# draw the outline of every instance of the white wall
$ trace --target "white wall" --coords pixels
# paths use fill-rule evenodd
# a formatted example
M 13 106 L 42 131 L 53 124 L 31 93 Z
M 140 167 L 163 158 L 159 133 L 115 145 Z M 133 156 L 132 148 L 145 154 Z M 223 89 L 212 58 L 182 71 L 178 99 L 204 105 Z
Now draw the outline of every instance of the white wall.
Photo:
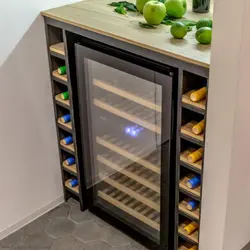
M 1 174 L 0 189 L 0 239 L 24 223 L 31 219 L 31 215 L 37 216 L 50 206 L 55 205 L 62 200 L 61 177 L 54 121 L 47 54 L 46 50 L 43 20 L 38 14 L 42 10 L 72 2 L 68 0 L 45 0 L 41 1 L 23 0 L 5 1 L 1 4 L 0 13 L 0 32 L 1 36 L 0 57 L 0 112 L 1 116 L 0 129 L 0 170 Z
M 249 198 L 250 192 L 250 162 L 249 158 L 250 152 L 250 131 L 249 133 L 250 120 L 249 101 L 248 94 L 250 90 L 249 77 L 248 78 L 250 51 L 249 47 L 250 37 L 250 31 L 246 24 L 249 23 L 250 6 L 248 0 L 238 0 L 236 7 L 234 0 L 217 0 L 215 3 L 213 37 L 211 65 L 209 88 L 208 115 L 204 172 L 204 181 L 203 186 L 201 232 L 200 237 L 200 250 L 240 250 L 250 239 L 250 202 Z M 236 12 L 237 7 L 237 18 L 228 25 L 228 21 L 234 16 Z

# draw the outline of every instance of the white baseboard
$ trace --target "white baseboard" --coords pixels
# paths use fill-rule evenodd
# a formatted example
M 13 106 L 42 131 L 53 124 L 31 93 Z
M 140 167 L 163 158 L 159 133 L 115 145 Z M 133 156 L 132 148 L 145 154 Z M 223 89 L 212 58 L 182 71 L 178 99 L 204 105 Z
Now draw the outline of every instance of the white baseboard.
M 0 232 L 0 240 L 6 237 L 12 233 L 18 230 L 24 226 L 31 222 L 42 215 L 46 213 L 57 206 L 64 202 L 64 198 L 65 197 L 61 196 L 60 197 L 44 206 L 33 213 L 24 218 L 17 222 L 13 224 L 7 228 Z

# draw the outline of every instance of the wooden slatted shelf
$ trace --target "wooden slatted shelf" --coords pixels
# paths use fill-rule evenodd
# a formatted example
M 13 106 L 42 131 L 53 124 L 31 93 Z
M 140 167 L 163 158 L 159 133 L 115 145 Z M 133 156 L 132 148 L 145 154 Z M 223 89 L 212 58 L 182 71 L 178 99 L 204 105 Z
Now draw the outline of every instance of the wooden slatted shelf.
M 131 165 L 129 164 L 125 161 L 125 163 L 122 163 L 121 158 L 121 156 L 115 157 L 112 155 L 104 154 L 106 155 L 97 155 L 97 160 L 102 163 L 106 165 L 114 170 L 119 172 L 134 180 L 143 185 L 160 194 L 160 181 L 156 179 L 159 175 L 155 174 L 153 171 L 145 169 L 145 167 L 135 163 Z
M 54 44 L 49 47 L 49 50 L 52 52 L 56 53 L 60 55 L 65 56 L 65 50 L 64 43 L 62 42 L 60 43 Z
M 179 235 L 183 236 L 186 239 L 190 240 L 191 242 L 198 243 L 199 231 L 200 230 L 197 230 L 192 233 L 188 235 L 184 229 L 184 227 L 188 225 L 189 222 L 185 222 L 181 223 L 178 227 L 178 231 Z
M 192 194 L 197 197 L 200 198 L 201 187 L 199 185 L 197 188 L 191 189 L 187 187 L 187 182 L 193 177 L 195 176 L 191 175 L 188 175 L 190 176 L 186 176 L 180 180 L 179 184 L 179 188 L 187 192 L 188 193 Z
M 138 105 L 139 104 L 134 104 L 132 103 L 128 100 L 121 101 L 120 103 L 115 103 L 111 102 L 112 98 L 105 98 L 97 99 L 95 98 L 93 102 L 96 106 L 114 114 L 118 116 L 126 119 L 150 130 L 158 134 L 161 134 L 161 117 L 160 113 L 155 114 L 155 111 L 149 111 L 148 109 Z M 156 121 L 155 119 L 156 116 Z M 155 125 L 158 124 L 160 125 Z
M 178 247 L 178 250 L 190 250 L 185 246 L 182 245 Z
M 70 122 L 66 123 L 62 122 L 60 118 L 58 118 L 57 122 L 58 120 L 58 124 L 59 124 L 71 130 L 72 130 L 72 122 Z
M 182 103 L 185 104 L 185 107 L 191 106 L 190 107 L 191 110 L 195 109 L 200 113 L 204 114 L 205 113 L 206 105 L 206 101 L 205 99 L 198 102 L 195 102 L 191 101 L 190 96 L 195 90 L 192 90 L 187 92 L 182 95 Z
M 60 141 L 60 145 L 65 148 L 73 152 L 75 152 L 74 145 L 74 143 L 68 144 L 70 145 L 66 145 L 63 143 L 63 139 L 61 140 Z
M 66 164 L 66 161 L 63 161 L 62 164 L 63 168 L 67 171 L 74 174 L 75 175 L 77 175 L 77 171 L 76 164 L 70 165 L 70 166 Z
M 200 213 L 200 209 L 198 207 L 196 210 L 192 211 L 188 210 L 187 207 L 187 202 L 188 201 L 184 200 L 180 202 L 178 206 L 179 207 L 179 211 L 180 211 L 185 214 L 186 214 L 190 217 L 196 219 L 194 220 L 199 220 Z
M 54 70 L 52 73 L 53 77 L 54 77 L 63 81 L 66 82 L 68 81 L 67 74 L 61 75 L 59 74 L 57 70 Z
M 155 110 L 158 112 L 162 112 L 162 107 L 159 105 L 149 100 L 145 97 L 143 97 L 137 93 L 134 93 L 128 90 L 125 90 L 120 87 L 122 86 L 114 86 L 114 84 L 110 83 L 108 83 L 95 79 L 94 78 L 93 83 L 96 86 L 112 93 L 120 96 L 137 103 L 153 110 Z
M 117 174 L 113 175 L 109 178 L 104 179 L 105 182 L 119 190 L 134 198 L 148 206 L 158 212 L 160 212 L 160 197 L 158 193 L 154 192 L 153 191 L 138 183 L 136 183 L 131 179 L 119 173 L 115 173 Z
M 69 190 L 78 195 L 79 195 L 79 186 L 73 187 L 71 187 L 70 183 L 71 179 L 67 179 L 69 180 L 65 181 L 65 187 Z
M 159 231 L 160 229 L 160 213 L 156 212 L 156 211 L 135 199 L 128 195 L 112 187 L 110 187 L 103 190 L 99 190 L 98 192 L 98 196 L 120 209 L 139 220 L 153 228 Z
M 61 98 L 61 94 L 58 94 L 55 96 L 55 100 L 58 102 L 63 104 L 63 106 L 68 106 L 69 108 L 70 104 L 69 100 L 64 100 Z
M 183 125 L 181 128 L 181 134 L 187 137 L 189 137 L 193 140 L 192 141 L 196 142 L 196 140 L 200 142 L 202 143 L 200 144 L 203 144 L 204 138 L 204 133 L 203 133 L 199 135 L 194 134 L 192 131 L 193 126 L 197 124 L 197 122 L 196 121 L 192 121 L 188 123 Z
M 197 161 L 196 163 L 192 163 L 188 161 L 188 155 L 195 151 L 197 149 L 192 148 L 188 148 L 190 149 L 187 149 L 180 153 L 180 156 L 181 164 L 188 167 L 189 168 L 190 168 L 195 171 L 200 173 L 202 168 L 202 160 Z
M 124 143 L 113 136 L 111 135 L 104 135 L 106 136 L 98 137 L 97 135 L 96 139 L 97 143 L 125 157 L 126 157 L 131 160 L 140 164 L 158 174 L 160 174 L 160 166 L 155 163 L 150 162 L 150 158 L 148 159 L 142 159 L 143 151 L 138 152 L 138 148 L 137 150 L 130 145 Z

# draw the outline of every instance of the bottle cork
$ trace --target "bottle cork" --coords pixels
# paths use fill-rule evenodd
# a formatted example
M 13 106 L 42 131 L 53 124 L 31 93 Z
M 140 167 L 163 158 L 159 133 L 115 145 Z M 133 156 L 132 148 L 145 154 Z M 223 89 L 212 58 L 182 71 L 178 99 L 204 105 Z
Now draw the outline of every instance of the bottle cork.
M 194 222 L 189 223 L 188 225 L 184 227 L 184 229 L 188 235 L 195 231 L 198 227 L 198 223 L 197 223 L 193 221 Z
M 67 91 L 62 93 L 61 94 L 61 99 L 66 100 L 70 99 L 69 98 L 69 92 Z
M 204 119 L 198 123 L 197 124 L 193 126 L 192 131 L 194 134 L 198 135 L 204 132 L 205 127 L 205 123 Z
M 62 66 L 57 69 L 59 70 L 57 70 L 59 75 L 62 75 L 66 74 L 66 66 Z
M 194 163 L 201 159 L 203 156 L 203 152 L 204 152 L 203 148 L 199 148 L 199 149 L 188 155 L 188 161 L 192 163 Z
M 207 93 L 207 87 L 204 87 L 198 90 L 193 92 L 190 96 L 191 101 L 196 102 L 197 102 L 205 98 Z

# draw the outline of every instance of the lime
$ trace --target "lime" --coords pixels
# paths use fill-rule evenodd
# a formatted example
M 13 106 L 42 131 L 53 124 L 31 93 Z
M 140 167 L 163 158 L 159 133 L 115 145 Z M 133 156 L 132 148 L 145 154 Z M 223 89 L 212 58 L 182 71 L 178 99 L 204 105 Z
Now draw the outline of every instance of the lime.
M 196 25 L 196 28 L 199 29 L 203 27 L 207 27 L 212 28 L 213 22 L 211 19 L 204 18 L 204 19 L 199 20 Z
M 205 27 L 198 29 L 196 33 L 196 39 L 199 43 L 204 44 L 210 44 L 212 39 L 212 29 L 208 27 Z
M 174 22 L 170 30 L 173 37 L 178 38 L 176 39 L 181 39 L 185 37 L 188 31 L 187 26 L 186 27 L 183 23 L 179 22 L 175 22 L 175 24 Z

